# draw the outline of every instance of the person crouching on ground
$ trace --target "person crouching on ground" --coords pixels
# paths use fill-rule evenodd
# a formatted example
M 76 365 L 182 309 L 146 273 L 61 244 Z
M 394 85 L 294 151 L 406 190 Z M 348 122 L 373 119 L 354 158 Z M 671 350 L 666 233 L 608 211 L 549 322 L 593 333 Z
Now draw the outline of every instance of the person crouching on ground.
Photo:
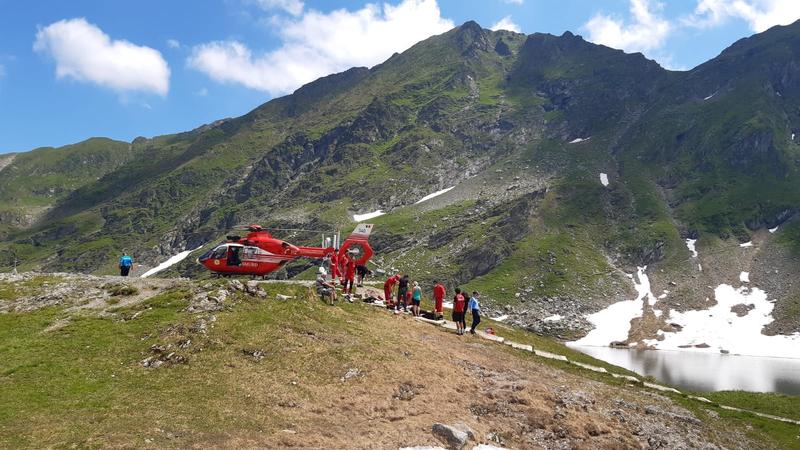
M 470 333 L 475 334 L 476 329 L 479 324 L 481 320 L 480 315 L 480 310 L 479 299 L 480 295 L 477 291 L 473 291 L 472 296 L 469 301 L 468 306 L 468 311 L 472 313 L 472 321 Z
M 323 299 L 327 299 L 329 304 L 333 305 L 336 300 L 336 292 L 334 284 L 326 280 L 327 272 L 324 267 L 320 267 L 318 275 L 316 281 L 316 291 Z
M 393 290 L 394 286 L 400 279 L 400 273 L 390 277 L 385 281 L 384 286 L 384 299 L 386 303 L 387 307 L 394 305 L 393 298 Z
M 127 277 L 128 276 L 133 264 L 133 261 L 131 257 L 127 255 L 124 251 L 121 257 L 120 256 L 119 262 L 120 276 Z
M 422 290 L 417 281 L 413 281 L 412 304 L 412 314 L 416 317 L 420 316 L 420 310 L 421 298 Z
M 455 296 L 453 302 L 452 320 L 456 323 L 458 335 L 463 335 L 465 330 L 464 319 L 463 320 L 466 300 L 464 296 L 461 292 L 460 288 L 455 288 Z

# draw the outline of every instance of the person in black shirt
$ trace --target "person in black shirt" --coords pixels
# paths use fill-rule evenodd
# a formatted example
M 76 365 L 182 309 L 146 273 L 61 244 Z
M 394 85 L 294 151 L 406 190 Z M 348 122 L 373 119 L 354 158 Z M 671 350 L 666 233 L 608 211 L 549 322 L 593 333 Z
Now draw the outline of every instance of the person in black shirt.
M 397 303 L 396 308 L 398 311 L 402 305 L 403 310 L 407 312 L 406 295 L 408 291 L 409 277 L 406 273 L 400 280 L 398 284 Z
M 372 276 L 372 271 L 365 266 L 367 265 L 356 265 L 357 283 L 357 287 L 362 287 L 364 279 L 368 276 Z

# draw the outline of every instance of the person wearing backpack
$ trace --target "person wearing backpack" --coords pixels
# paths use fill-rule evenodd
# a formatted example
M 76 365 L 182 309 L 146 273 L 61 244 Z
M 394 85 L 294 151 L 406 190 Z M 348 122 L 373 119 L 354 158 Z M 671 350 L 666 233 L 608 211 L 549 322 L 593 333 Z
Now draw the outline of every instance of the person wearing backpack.
M 128 276 L 133 264 L 133 261 L 131 257 L 127 255 L 124 251 L 121 257 L 120 256 L 119 262 L 120 276 Z

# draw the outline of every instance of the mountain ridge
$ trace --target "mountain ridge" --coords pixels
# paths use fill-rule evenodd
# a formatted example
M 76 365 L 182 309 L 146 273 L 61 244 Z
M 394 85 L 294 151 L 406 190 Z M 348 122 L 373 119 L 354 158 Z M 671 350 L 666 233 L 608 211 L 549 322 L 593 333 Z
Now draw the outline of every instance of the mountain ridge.
M 375 220 L 379 267 L 417 273 L 423 282 L 435 277 L 485 291 L 492 308 L 510 307 L 527 325 L 544 330 L 541 319 L 555 300 L 570 318 L 550 332 L 568 334 L 587 330 L 585 315 L 632 294 L 626 275 L 639 266 L 657 267 L 664 275 L 654 275 L 654 285 L 664 289 L 674 279 L 717 282 L 733 277 L 740 265 L 732 256 L 714 277 L 691 268 L 684 238 L 699 237 L 700 248 L 734 246 L 776 226 L 786 226 L 779 236 L 765 236 L 763 252 L 778 254 L 786 266 L 768 282 L 781 294 L 779 328 L 785 333 L 800 329 L 800 287 L 790 287 L 800 234 L 792 220 L 800 204 L 799 149 L 789 136 L 799 129 L 800 85 L 791 74 L 796 55 L 785 44 L 800 37 L 800 24 L 776 28 L 736 43 L 713 59 L 686 72 L 669 71 L 642 56 L 590 43 L 569 32 L 559 36 L 486 30 L 471 21 L 441 35 L 431 37 L 369 69 L 354 68 L 313 81 L 240 117 L 217 121 L 186 133 L 138 139 L 128 145 L 130 159 L 65 193 L 24 226 L 0 216 L 4 239 L 0 248 L 16 253 L 27 269 L 113 272 L 115 255 L 126 248 L 147 266 L 185 249 L 211 245 L 237 224 L 259 222 L 268 227 L 345 230 L 354 225 L 351 215 L 381 209 L 390 213 Z M 703 301 L 687 289 L 681 298 L 663 300 L 672 308 L 683 309 Z M 173 269 L 174 273 L 200 277 L 199 269 L 188 260 Z M 414 202 L 432 192 L 453 186 L 451 192 L 419 205 Z M 288 266 L 286 276 L 302 276 L 310 261 Z M 318 237 L 291 233 L 286 239 L 314 243 Z M 610 179 L 608 187 L 600 183 L 600 172 Z M 9 182 L 1 177 L 0 195 Z

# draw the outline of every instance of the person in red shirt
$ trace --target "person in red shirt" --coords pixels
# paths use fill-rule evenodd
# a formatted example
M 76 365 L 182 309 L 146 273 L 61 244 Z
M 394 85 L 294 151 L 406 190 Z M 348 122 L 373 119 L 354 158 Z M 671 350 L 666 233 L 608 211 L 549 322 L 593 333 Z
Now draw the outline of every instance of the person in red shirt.
M 393 295 L 392 293 L 394 285 L 400 280 L 400 273 L 390 277 L 385 281 L 384 286 L 384 298 L 387 306 L 391 306 L 394 302 L 393 301 Z
M 335 282 L 339 275 L 339 256 L 335 250 L 331 255 L 331 269 L 330 274 L 332 282 Z
M 446 294 L 446 288 L 442 284 L 435 280 L 434 281 L 433 293 L 434 303 L 434 318 L 437 320 L 443 316 L 443 300 Z
M 345 269 L 344 290 L 345 293 L 352 294 L 354 293 L 354 286 L 356 267 L 356 263 L 354 259 L 348 257 L 346 261 Z
M 464 319 L 463 321 L 466 303 L 466 299 L 462 294 L 460 288 L 455 288 L 455 295 L 453 305 L 452 319 L 456 323 L 457 327 L 457 335 L 463 335 L 465 330 Z

